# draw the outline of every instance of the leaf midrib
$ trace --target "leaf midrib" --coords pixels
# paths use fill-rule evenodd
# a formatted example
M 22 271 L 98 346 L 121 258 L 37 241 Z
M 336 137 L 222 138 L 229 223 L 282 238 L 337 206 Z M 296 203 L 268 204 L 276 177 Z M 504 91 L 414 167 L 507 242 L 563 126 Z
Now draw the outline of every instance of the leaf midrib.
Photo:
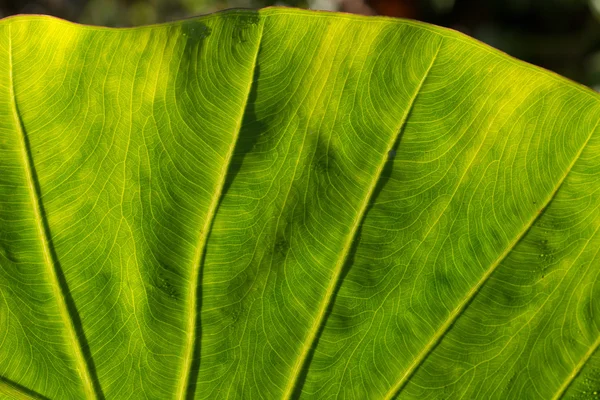
M 505 250 L 487 270 L 482 277 L 472 289 L 463 298 L 457 307 L 450 313 L 448 317 L 427 343 L 395 385 L 388 392 L 383 399 L 388 400 L 397 397 L 416 371 L 426 360 L 462 313 L 485 284 L 497 268 L 512 251 L 541 216 L 543 214 L 536 211 L 522 229 L 509 244 Z M 594 126 L 586 139 L 561 177 L 540 208 L 542 211 L 555 198 L 559 190 L 586 148 L 600 123 L 600 119 Z M 595 343 L 596 348 L 600 343 L 600 338 Z M 563 384 L 564 390 L 569 384 Z
M 12 399 L 17 400 L 51 400 L 46 397 L 36 392 L 31 389 L 12 381 L 4 376 L 0 376 L 0 394 L 8 396 Z
M 200 278 L 201 265 L 218 206 L 221 198 L 235 148 L 238 141 L 247 104 L 249 100 L 251 88 L 254 83 L 254 75 L 257 64 L 258 55 L 263 35 L 264 19 L 260 19 L 258 39 L 247 86 L 244 100 L 241 106 L 233 137 L 221 170 L 217 189 L 210 202 L 206 218 L 201 228 L 195 253 L 193 258 L 190 284 L 188 288 L 188 296 L 189 300 L 187 310 L 188 318 L 186 330 L 186 339 L 182 372 L 175 397 L 179 400 L 194 396 L 191 392 L 195 387 L 194 382 L 190 382 L 194 359 L 194 354 L 199 334 L 196 328 L 199 316 L 198 303 L 198 287 L 201 283 Z
M 84 356 L 82 339 L 77 335 L 75 327 L 75 319 L 67 305 L 66 294 L 63 290 L 69 290 L 62 287 L 58 274 L 60 267 L 55 259 L 47 222 L 43 210 L 41 193 L 39 189 L 39 184 L 36 180 L 35 167 L 28 140 L 18 108 L 16 97 L 13 72 L 12 24 L 8 23 L 9 59 L 9 95 L 11 99 L 11 107 L 12 115 L 19 139 L 20 151 L 25 171 L 25 176 L 27 180 L 27 186 L 34 215 L 37 233 L 40 239 L 46 270 L 54 296 L 57 302 L 60 317 L 63 322 L 75 359 L 77 370 L 82 381 L 84 392 L 88 399 L 99 399 L 99 396 L 94 385 L 90 366 Z
M 284 391 L 283 399 L 291 399 L 295 391 L 303 369 L 306 363 L 311 348 L 314 344 L 319 330 L 321 326 L 325 321 L 326 311 L 334 299 L 335 288 L 338 286 L 344 265 L 350 252 L 350 250 L 366 211 L 371 201 L 387 160 L 388 155 L 386 150 L 380 162 L 377 170 L 357 213 L 339 258 L 333 270 L 332 278 L 330 280 L 316 317 L 310 329 L 302 347 L 301 352 L 296 361 L 292 370 L 292 373 Z M 444 40 L 441 40 L 439 45 L 434 54 L 431 61 L 424 74 L 409 102 L 398 126 L 387 145 L 386 149 L 391 149 L 393 145 L 397 140 L 400 135 L 417 98 L 436 60 Z
M 599 335 L 588 351 L 584 355 L 578 364 L 574 368 L 572 372 L 561 386 L 555 395 L 552 399 L 557 400 L 562 398 L 571 384 L 583 369 L 583 368 L 590 359 L 595 352 L 600 346 L 600 335 Z
M 40 210 L 42 209 L 41 193 L 37 191 L 32 173 L 33 163 L 32 155 L 28 148 L 25 135 L 26 133 L 22 124 L 17 105 L 14 89 L 12 55 L 12 46 L 9 22 L 8 26 L 9 35 L 10 93 L 15 123 L 20 134 L 21 145 L 21 149 L 28 181 L 28 187 L 30 194 L 32 200 L 38 233 L 42 239 L 44 254 L 46 265 L 55 275 L 49 274 L 52 276 L 53 290 L 60 290 L 60 286 L 57 280 L 56 271 L 52 268 L 57 268 L 52 259 L 50 251 L 51 242 L 44 227 L 44 217 Z M 457 318 L 458 319 L 466 307 L 493 273 L 494 271 L 521 240 L 539 217 L 536 212 L 530 221 L 526 224 L 523 229 L 508 246 L 506 250 L 488 270 L 474 288 L 470 291 L 444 324 L 432 338 L 432 339 L 424 349 L 422 357 L 415 359 L 414 367 L 410 375 L 403 375 L 408 379 L 419 367 L 447 332 Z M 204 225 L 207 229 L 203 229 L 200 236 L 199 243 L 194 259 L 198 258 L 198 262 L 194 264 L 193 272 L 196 272 L 196 285 L 189 285 L 194 290 L 198 283 L 198 274 L 200 267 L 200 261 L 205 250 L 210 228 L 215 217 L 218 201 L 221 196 L 227 170 L 231 161 L 233 151 L 239 135 L 242 119 L 240 118 L 236 136 L 229 151 L 229 156 L 224 164 L 223 172 L 221 175 L 221 179 L 219 192 L 213 197 L 209 214 L 210 217 Z M 546 207 L 555 196 L 566 178 L 586 147 L 594 132 L 598 124 L 594 128 L 569 167 L 566 171 L 562 179 L 557 185 L 542 208 Z M 591 356 L 599 344 L 600 338 L 595 342 L 579 364 L 577 364 L 575 372 L 568 377 L 572 380 L 578 374 L 577 367 L 581 369 Z M 72 320 L 64 300 L 64 295 L 61 291 L 60 296 L 62 300 L 61 317 L 67 320 L 66 325 L 72 328 Z M 77 340 L 77 336 L 73 329 L 72 335 L 77 342 L 76 350 L 82 357 L 84 370 L 89 374 L 89 370 L 81 352 L 80 344 Z M 253 71 L 256 66 L 258 51 L 262 37 L 262 30 L 265 22 L 261 19 L 261 32 L 253 66 Z M 330 285 L 335 288 L 339 279 L 339 274 L 334 276 Z M 249 90 L 248 90 L 242 111 L 242 118 L 248 100 Z M 356 234 L 355 226 L 349 236 L 352 237 Z M 195 305 L 189 309 L 195 314 L 196 310 Z M 195 322 L 198 316 L 194 315 L 194 323 L 191 328 L 194 328 Z M 570 382 L 563 385 L 565 391 Z M 371 190 L 367 197 L 366 204 L 372 192 Z M 331 297 L 323 303 L 329 304 Z M 345 247 L 343 253 L 348 253 Z M 249 87 L 252 85 L 252 80 L 250 80 Z M 216 198 L 217 204 L 213 207 Z M 66 317 L 63 313 L 63 308 L 66 313 Z M 414 97 L 416 98 L 418 94 L 418 90 Z M 560 393 L 555 396 L 560 398 Z M 364 214 L 364 208 L 360 213 Z M 341 258 L 346 259 L 345 254 Z M 191 338 L 195 341 L 195 335 Z M 187 383 L 187 379 L 181 380 Z M 193 349 L 193 342 L 190 348 Z M 343 262 L 338 264 L 343 266 Z M 357 221 L 362 220 L 358 217 Z M 402 385 L 398 387 L 401 389 Z

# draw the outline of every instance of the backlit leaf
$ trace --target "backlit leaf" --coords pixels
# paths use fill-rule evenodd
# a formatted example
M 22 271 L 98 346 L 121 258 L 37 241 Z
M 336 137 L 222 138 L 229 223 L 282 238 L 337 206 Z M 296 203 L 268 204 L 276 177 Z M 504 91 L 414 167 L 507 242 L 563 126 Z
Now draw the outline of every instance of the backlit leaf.
M 412 21 L 275 8 L 254 11 L 235 10 L 167 24 L 129 29 L 87 27 L 43 16 L 21 16 L 0 20 L 0 393 L 7 398 L 92 399 L 342 398 L 347 399 L 524 399 L 593 398 L 600 389 L 600 285 L 600 102 L 597 94 L 553 74 L 511 58 L 457 32 Z

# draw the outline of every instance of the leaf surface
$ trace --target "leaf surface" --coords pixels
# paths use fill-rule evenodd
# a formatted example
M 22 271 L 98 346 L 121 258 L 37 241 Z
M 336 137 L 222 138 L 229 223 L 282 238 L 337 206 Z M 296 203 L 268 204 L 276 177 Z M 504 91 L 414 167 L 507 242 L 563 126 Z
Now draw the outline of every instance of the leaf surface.
M 255 11 L 234 10 L 167 24 L 129 29 L 94 28 L 40 16 L 21 16 L 0 20 L 0 257 L 0 393 L 7 398 L 93 399 L 150 398 L 280 398 L 521 399 L 584 398 L 600 388 L 600 328 L 598 275 L 600 271 L 600 102 L 597 94 L 553 74 L 514 59 L 454 31 L 405 20 L 272 8 Z

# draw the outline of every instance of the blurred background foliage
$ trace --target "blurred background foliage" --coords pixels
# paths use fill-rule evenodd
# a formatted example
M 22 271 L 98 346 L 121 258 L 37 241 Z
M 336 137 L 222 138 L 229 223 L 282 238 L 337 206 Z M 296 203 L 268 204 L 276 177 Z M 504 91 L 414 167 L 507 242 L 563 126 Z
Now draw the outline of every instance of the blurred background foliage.
M 600 91 L 600 0 L 33 0 L 0 0 L 0 17 L 22 13 L 49 14 L 80 23 L 108 26 L 133 26 L 163 22 L 209 13 L 228 8 L 258 8 L 274 5 L 341 11 L 370 15 L 383 15 L 415 19 L 449 27 L 463 32 L 518 58 L 551 70 Z

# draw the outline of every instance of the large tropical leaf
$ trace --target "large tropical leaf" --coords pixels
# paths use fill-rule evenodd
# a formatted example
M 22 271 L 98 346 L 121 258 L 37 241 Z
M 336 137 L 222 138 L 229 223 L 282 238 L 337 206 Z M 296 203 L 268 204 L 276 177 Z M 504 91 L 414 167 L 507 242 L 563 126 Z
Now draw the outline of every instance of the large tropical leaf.
M 110 29 L 81 26 L 43 16 L 20 16 L 0 21 L 0 392 L 7 398 L 93 399 L 286 398 L 538 399 L 593 397 L 600 385 L 600 170 L 599 95 L 562 78 L 509 57 L 453 31 L 411 21 L 272 8 L 259 11 L 231 11 L 168 24 L 130 29 Z

